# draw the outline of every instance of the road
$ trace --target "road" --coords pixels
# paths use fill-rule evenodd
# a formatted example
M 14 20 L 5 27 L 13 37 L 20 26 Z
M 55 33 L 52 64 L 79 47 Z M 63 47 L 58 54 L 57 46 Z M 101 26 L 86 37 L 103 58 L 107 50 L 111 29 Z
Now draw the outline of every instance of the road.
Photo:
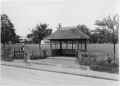
M 118 81 L 107 80 L 94 78 L 88 77 L 77 76 L 68 74 L 57 73 L 53 72 L 42 71 L 29 69 L 19 68 L 7 66 L 2 66 L 4 65 L 0 66 L 1 71 L 1 75 L 0 86 L 118 86 Z

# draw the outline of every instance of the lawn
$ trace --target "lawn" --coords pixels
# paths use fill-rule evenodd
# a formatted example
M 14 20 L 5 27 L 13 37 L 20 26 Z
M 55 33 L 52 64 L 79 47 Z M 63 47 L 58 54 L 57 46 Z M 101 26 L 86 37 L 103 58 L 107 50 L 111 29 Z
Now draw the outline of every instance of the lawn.
M 90 54 L 94 53 L 94 54 L 98 53 L 98 55 L 105 56 L 107 56 L 109 54 L 110 57 L 113 57 L 114 56 L 113 49 L 113 44 L 88 44 L 88 51 Z M 118 60 L 118 55 L 119 57 L 118 53 L 119 55 L 118 48 L 118 44 L 116 44 L 116 54 L 115 55 Z

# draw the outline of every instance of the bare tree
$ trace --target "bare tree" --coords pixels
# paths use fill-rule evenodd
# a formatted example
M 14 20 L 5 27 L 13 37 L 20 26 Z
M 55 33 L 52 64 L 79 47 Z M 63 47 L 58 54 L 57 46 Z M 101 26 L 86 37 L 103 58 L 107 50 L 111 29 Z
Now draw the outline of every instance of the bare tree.
M 113 43 L 114 49 L 113 47 L 114 55 L 114 63 L 115 61 L 115 56 L 116 58 L 115 54 L 116 50 L 115 52 L 115 43 L 116 45 L 115 39 L 115 35 L 118 34 L 119 24 L 119 15 L 115 14 L 117 15 L 112 16 L 108 16 L 104 18 L 101 20 L 97 20 L 95 23 L 95 25 L 100 26 L 100 27 L 108 29 L 112 32 L 113 36 Z

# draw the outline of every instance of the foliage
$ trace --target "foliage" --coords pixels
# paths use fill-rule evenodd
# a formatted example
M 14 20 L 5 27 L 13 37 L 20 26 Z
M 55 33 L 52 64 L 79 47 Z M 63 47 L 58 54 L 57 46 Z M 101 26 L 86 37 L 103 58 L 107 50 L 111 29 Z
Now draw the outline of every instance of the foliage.
M 14 26 L 10 20 L 9 19 L 7 15 L 6 14 L 2 14 L 4 15 L 1 15 L 1 41 L 3 44 L 8 43 L 11 41 L 13 43 L 19 42 L 19 37 L 15 32 Z
M 85 25 L 77 25 L 77 28 L 81 31 L 88 35 L 89 37 L 90 35 L 90 29 Z
M 110 63 L 106 60 L 102 61 L 98 61 L 94 64 L 92 64 L 90 65 L 90 69 L 98 71 L 108 72 L 113 73 L 119 73 L 119 65 L 116 63 Z
M 12 47 L 10 46 L 5 46 L 4 48 L 2 44 L 1 49 L 2 49 L 1 56 L 2 60 L 7 61 L 13 61 L 12 51 L 11 53 L 12 50 Z
M 106 17 L 101 20 L 96 20 L 95 23 L 96 27 L 97 25 L 96 29 L 91 31 L 90 42 L 95 43 L 114 43 L 114 44 L 118 42 L 118 35 L 119 21 L 119 16 L 117 15 L 113 16 L 110 16 Z
M 118 36 L 119 22 L 119 16 L 117 15 L 114 16 L 110 16 L 106 17 L 101 20 L 96 20 L 95 25 L 99 26 L 97 27 L 100 28 L 104 29 L 105 32 L 105 30 L 110 33 L 111 33 L 112 37 L 113 43 L 116 43 L 117 39 L 118 41 Z
M 105 29 L 101 29 L 97 28 L 98 29 L 95 29 L 93 34 L 91 34 L 91 38 L 90 41 L 93 43 L 112 43 L 113 41 L 113 32 L 112 34 L 109 30 Z M 116 35 L 115 40 L 116 44 L 118 40 L 118 36 Z
M 113 31 L 114 30 L 118 30 L 119 26 L 119 16 L 117 15 L 113 16 L 110 16 L 106 17 L 101 20 L 96 20 L 95 25 L 97 25 L 103 27 L 107 29 L 109 29 Z
M 90 67 L 90 69 L 97 71 L 101 71 L 113 73 L 118 73 L 119 71 L 119 63 L 116 62 L 115 64 L 113 60 L 111 57 L 107 57 L 107 59 L 105 58 L 100 58 L 102 57 L 94 54 L 93 55 L 90 53 L 85 54 L 87 53 L 85 53 L 80 55 L 79 55 L 77 59 L 77 62 L 81 65 L 85 65 Z
M 85 25 L 77 25 L 77 28 L 81 31 L 88 35 L 90 38 L 89 42 L 92 43 L 113 43 L 113 39 L 114 39 L 114 42 L 117 43 L 118 41 L 118 30 L 115 30 L 115 37 L 113 38 L 113 32 L 106 27 L 107 26 L 103 27 L 102 25 L 104 25 L 102 21 L 101 23 L 99 20 L 99 24 L 97 19 L 96 24 L 97 25 L 97 24 L 100 25 L 96 27 L 96 29 L 95 30 L 91 30 Z
M 35 29 L 32 30 L 32 33 L 27 35 L 28 38 L 32 40 L 33 43 L 40 43 L 41 41 L 42 39 L 43 41 L 43 37 L 44 38 L 51 34 L 52 30 L 53 29 L 49 29 L 47 24 L 38 24 Z

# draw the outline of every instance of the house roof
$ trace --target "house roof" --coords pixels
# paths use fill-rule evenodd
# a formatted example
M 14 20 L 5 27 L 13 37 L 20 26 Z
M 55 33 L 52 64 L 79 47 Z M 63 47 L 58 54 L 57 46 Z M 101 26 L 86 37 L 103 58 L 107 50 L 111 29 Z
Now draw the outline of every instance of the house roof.
M 89 36 L 79 30 L 78 28 L 74 27 L 62 27 L 62 28 L 55 31 L 54 33 L 47 37 L 48 40 L 52 40 L 63 39 L 89 39 Z

